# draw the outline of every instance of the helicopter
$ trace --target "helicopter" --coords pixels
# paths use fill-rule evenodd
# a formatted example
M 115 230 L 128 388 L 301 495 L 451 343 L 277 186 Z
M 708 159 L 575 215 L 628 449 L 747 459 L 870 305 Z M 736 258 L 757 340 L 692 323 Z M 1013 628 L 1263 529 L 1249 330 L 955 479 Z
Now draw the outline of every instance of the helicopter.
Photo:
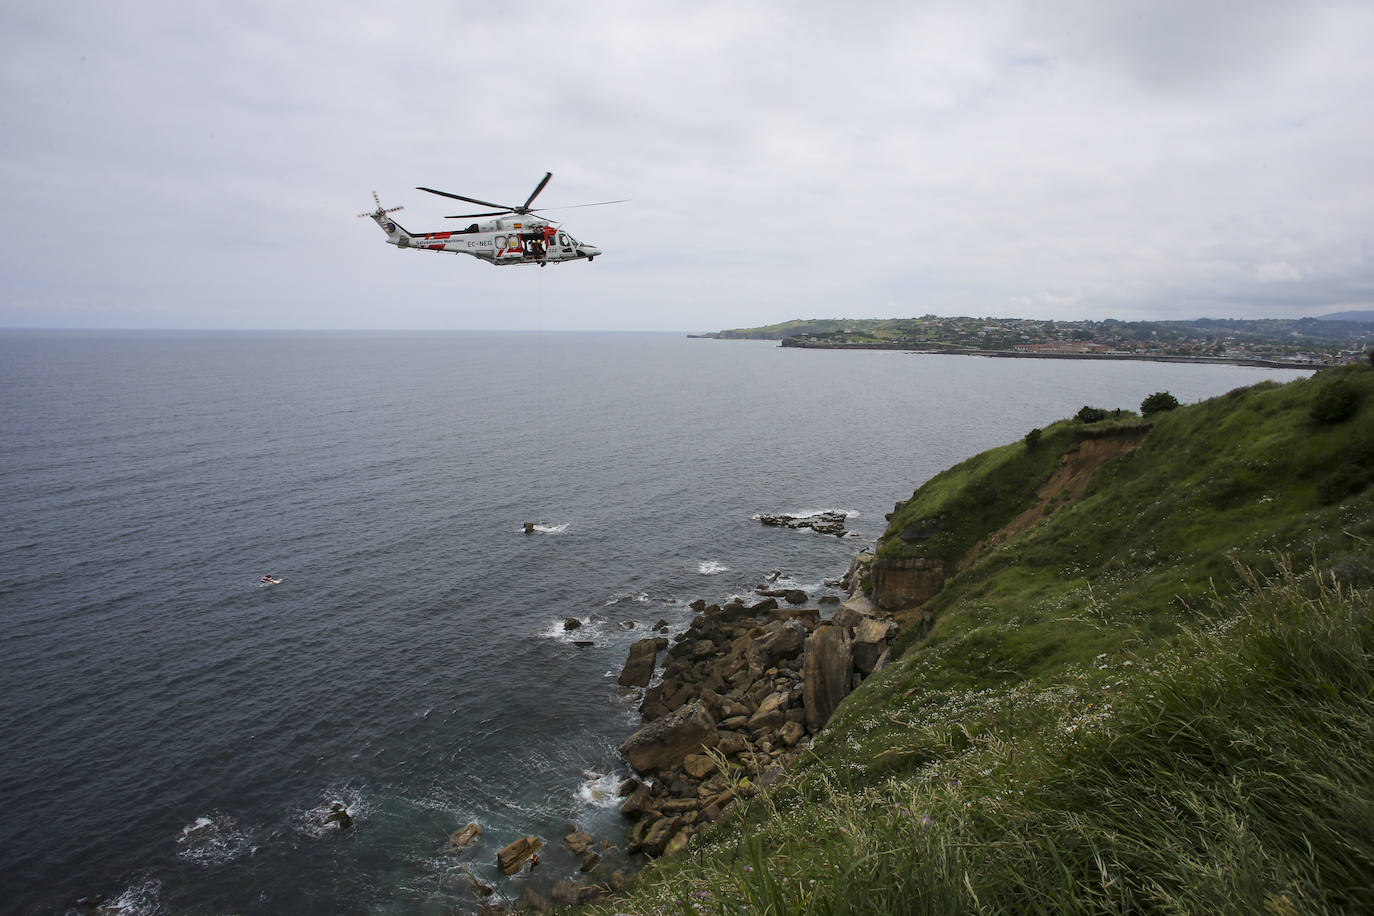
M 553 221 L 533 215 L 546 210 L 603 205 L 624 202 L 620 200 L 553 208 L 532 209 L 531 205 L 552 178 L 552 172 L 547 172 L 523 204 L 516 206 L 495 203 L 426 187 L 415 188 L 436 195 L 498 209 L 494 211 L 451 216 L 447 219 L 497 218 L 471 224 L 464 229 L 429 233 L 411 233 L 388 216 L 404 207 L 384 208 L 376 192 L 372 194 L 377 205 L 374 211 L 357 214 L 359 218 L 371 217 L 387 235 L 387 243 L 398 247 L 466 254 L 496 265 L 537 264 L 542 267 L 548 264 L 585 259 L 589 263 L 603 252 L 600 248 L 579 241 Z

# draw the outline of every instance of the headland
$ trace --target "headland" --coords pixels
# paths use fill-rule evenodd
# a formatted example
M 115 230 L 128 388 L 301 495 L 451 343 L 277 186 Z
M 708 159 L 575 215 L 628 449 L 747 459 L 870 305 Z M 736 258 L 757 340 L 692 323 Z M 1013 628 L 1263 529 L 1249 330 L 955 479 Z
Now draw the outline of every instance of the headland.
M 1061 321 L 1012 318 L 943 317 L 927 315 L 915 319 L 812 319 L 791 321 L 763 327 L 733 329 L 695 336 L 717 339 L 776 339 L 782 347 L 812 349 L 870 349 L 1021 358 L 1093 359 L 1236 364 L 1277 368 L 1313 368 L 1362 360 L 1374 343 L 1374 322 L 1349 318 L 1255 319 L 1200 319 L 1189 321 Z
M 1127 416 L 1059 421 L 949 468 L 896 504 L 874 552 L 849 573 L 864 607 L 846 602 L 827 619 L 799 607 L 705 607 L 681 639 L 644 650 L 664 653 L 664 680 L 644 698 L 654 717 L 621 750 L 648 777 L 626 787 L 654 811 L 630 834 L 651 861 L 613 900 L 587 904 L 592 913 L 654 913 L 666 906 L 718 912 L 1098 912 L 1122 910 L 1352 912 L 1374 908 L 1366 864 L 1374 858 L 1374 775 L 1366 740 L 1374 725 L 1374 366 L 1352 364 L 1283 385 L 1265 382 L 1202 403 Z M 823 693 L 805 675 L 824 666 L 802 650 L 825 640 L 854 655 L 878 652 L 870 670 L 847 667 L 848 687 L 828 718 L 813 728 L 811 710 Z M 881 647 L 859 635 L 869 626 L 892 631 Z

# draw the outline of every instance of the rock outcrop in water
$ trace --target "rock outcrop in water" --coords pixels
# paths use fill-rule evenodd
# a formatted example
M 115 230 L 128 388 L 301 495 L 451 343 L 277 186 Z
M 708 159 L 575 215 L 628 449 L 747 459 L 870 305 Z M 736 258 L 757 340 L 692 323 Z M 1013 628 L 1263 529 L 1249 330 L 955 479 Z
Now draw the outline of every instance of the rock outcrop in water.
M 467 848 L 477 842 L 483 833 L 483 828 L 478 824 L 474 822 L 450 835 L 449 847 L 454 849 Z
M 670 641 L 665 637 L 653 637 L 640 640 L 632 644 L 628 660 L 619 677 L 619 684 L 628 687 L 645 687 L 650 683 L 655 666 L 657 653 L 668 647 Z
M 845 512 L 827 511 L 807 516 L 799 516 L 784 514 L 758 516 L 763 525 L 796 529 L 808 528 L 823 534 L 843 536 L 847 533 L 845 526 L 847 516 Z
M 497 853 L 498 866 L 504 874 L 509 876 L 520 870 L 528 860 L 537 853 L 544 844 L 542 840 L 533 836 L 526 836 L 513 841 Z
M 646 724 L 619 747 L 636 771 L 653 780 L 629 779 L 621 786 L 621 813 L 636 820 L 627 849 L 658 857 L 684 848 L 699 828 L 719 818 L 736 801 L 777 780 L 823 726 L 843 698 L 866 677 L 887 664 L 887 646 L 898 627 L 859 595 L 844 603 L 829 620 L 814 608 L 782 607 L 771 597 L 747 607 L 737 600 L 721 606 L 695 602 L 698 615 L 666 653 L 661 681 L 644 692 L 640 710 Z M 643 670 L 650 640 L 633 646 L 621 679 L 647 683 Z M 648 657 L 651 674 L 658 650 Z

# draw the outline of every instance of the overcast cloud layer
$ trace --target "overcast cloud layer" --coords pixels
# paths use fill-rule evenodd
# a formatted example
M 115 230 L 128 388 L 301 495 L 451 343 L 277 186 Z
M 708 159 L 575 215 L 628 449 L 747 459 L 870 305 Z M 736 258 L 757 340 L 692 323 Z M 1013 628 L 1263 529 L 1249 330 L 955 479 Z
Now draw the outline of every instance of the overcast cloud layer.
M 0 189 L 10 212 L 0 247 L 0 326 L 184 328 L 525 328 L 711 330 L 806 317 L 885 317 L 927 314 L 1071 318 L 1293 317 L 1374 306 L 1374 6 L 1366 2 L 1180 2 L 722 3 L 60 3 L 12 0 L 2 6 Z M 553 213 L 577 236 L 606 250 L 595 262 L 507 270 L 460 256 L 395 250 L 367 219 L 373 188 L 411 232 L 451 229 L 455 203 L 414 190 L 419 184 L 499 202 L 522 202 L 546 170 L 556 176 L 538 201 L 548 207 L 628 197 L 631 203 Z

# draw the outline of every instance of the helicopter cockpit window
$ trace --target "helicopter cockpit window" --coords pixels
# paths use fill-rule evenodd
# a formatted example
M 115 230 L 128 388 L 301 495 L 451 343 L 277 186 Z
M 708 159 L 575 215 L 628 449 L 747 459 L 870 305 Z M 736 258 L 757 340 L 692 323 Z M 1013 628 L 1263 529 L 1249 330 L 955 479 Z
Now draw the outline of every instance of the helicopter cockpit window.
M 559 233 L 558 238 L 558 244 L 564 247 L 570 247 L 572 243 L 569 236 L 565 233 Z

